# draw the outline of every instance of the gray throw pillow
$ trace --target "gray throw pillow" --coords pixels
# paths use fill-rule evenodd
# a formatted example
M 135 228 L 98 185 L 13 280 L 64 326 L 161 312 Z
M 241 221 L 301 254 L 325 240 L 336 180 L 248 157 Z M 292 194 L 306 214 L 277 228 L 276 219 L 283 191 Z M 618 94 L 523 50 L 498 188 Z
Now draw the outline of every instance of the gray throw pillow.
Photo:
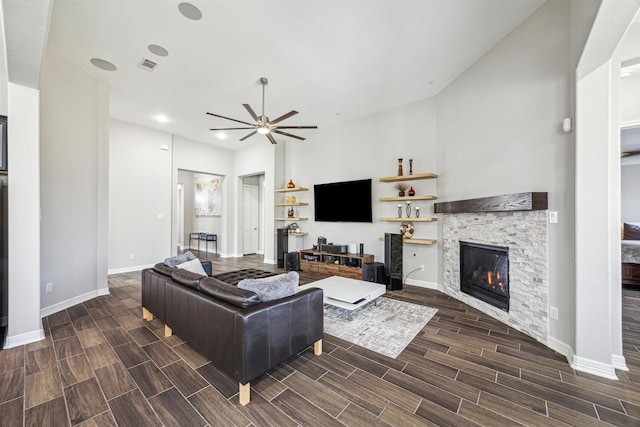
M 237 286 L 238 288 L 252 291 L 257 294 L 261 301 L 262 302 L 271 301 L 293 295 L 298 292 L 299 275 L 296 271 L 292 271 L 282 276 L 278 276 L 273 280 L 269 280 L 245 279 L 240 281 Z
M 164 264 L 170 267 L 176 268 L 178 264 L 179 264 L 196 259 L 195 255 L 189 251 L 180 255 L 173 257 L 166 258 L 164 261 Z

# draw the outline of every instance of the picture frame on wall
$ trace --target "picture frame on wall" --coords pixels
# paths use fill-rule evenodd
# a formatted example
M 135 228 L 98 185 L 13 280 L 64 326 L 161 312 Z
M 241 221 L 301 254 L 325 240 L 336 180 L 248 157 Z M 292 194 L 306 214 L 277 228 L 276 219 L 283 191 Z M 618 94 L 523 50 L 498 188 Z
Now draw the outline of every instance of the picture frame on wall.
M 7 116 L 0 116 L 0 172 L 8 172 L 7 153 Z

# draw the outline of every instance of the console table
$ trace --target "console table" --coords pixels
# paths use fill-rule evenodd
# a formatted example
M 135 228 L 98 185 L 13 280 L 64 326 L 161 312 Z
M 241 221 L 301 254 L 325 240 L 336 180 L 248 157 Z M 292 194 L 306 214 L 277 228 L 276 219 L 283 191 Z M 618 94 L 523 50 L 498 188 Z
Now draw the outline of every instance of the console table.
M 360 280 L 363 278 L 363 265 L 374 261 L 374 255 L 368 254 L 345 253 L 341 254 L 327 252 L 311 249 L 299 250 L 300 270 L 344 277 Z
M 208 253 L 208 243 L 211 242 L 214 244 L 214 253 L 217 254 L 217 235 L 203 232 L 197 232 L 193 233 L 190 233 L 189 240 L 189 248 L 192 240 L 197 240 L 198 244 L 198 250 L 200 253 L 200 243 L 205 241 L 205 252 Z

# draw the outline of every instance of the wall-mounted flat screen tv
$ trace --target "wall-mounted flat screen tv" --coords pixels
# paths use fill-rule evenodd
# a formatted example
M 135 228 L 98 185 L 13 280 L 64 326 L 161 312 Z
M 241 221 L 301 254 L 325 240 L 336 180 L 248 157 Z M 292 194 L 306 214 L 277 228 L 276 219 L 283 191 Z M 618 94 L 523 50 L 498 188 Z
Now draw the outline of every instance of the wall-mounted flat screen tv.
M 324 222 L 372 222 L 372 179 L 365 179 L 363 180 L 318 184 L 314 185 L 315 221 Z

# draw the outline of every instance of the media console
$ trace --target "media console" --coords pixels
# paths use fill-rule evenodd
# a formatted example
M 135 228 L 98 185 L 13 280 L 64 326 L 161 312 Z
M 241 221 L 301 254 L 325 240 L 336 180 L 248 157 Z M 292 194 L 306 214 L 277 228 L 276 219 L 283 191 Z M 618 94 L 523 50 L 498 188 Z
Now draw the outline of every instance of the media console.
M 360 280 L 363 278 L 363 264 L 374 262 L 374 255 L 368 254 L 342 253 L 342 254 L 326 252 L 312 249 L 299 250 L 300 264 L 300 269 L 303 271 L 320 273 L 345 277 Z

